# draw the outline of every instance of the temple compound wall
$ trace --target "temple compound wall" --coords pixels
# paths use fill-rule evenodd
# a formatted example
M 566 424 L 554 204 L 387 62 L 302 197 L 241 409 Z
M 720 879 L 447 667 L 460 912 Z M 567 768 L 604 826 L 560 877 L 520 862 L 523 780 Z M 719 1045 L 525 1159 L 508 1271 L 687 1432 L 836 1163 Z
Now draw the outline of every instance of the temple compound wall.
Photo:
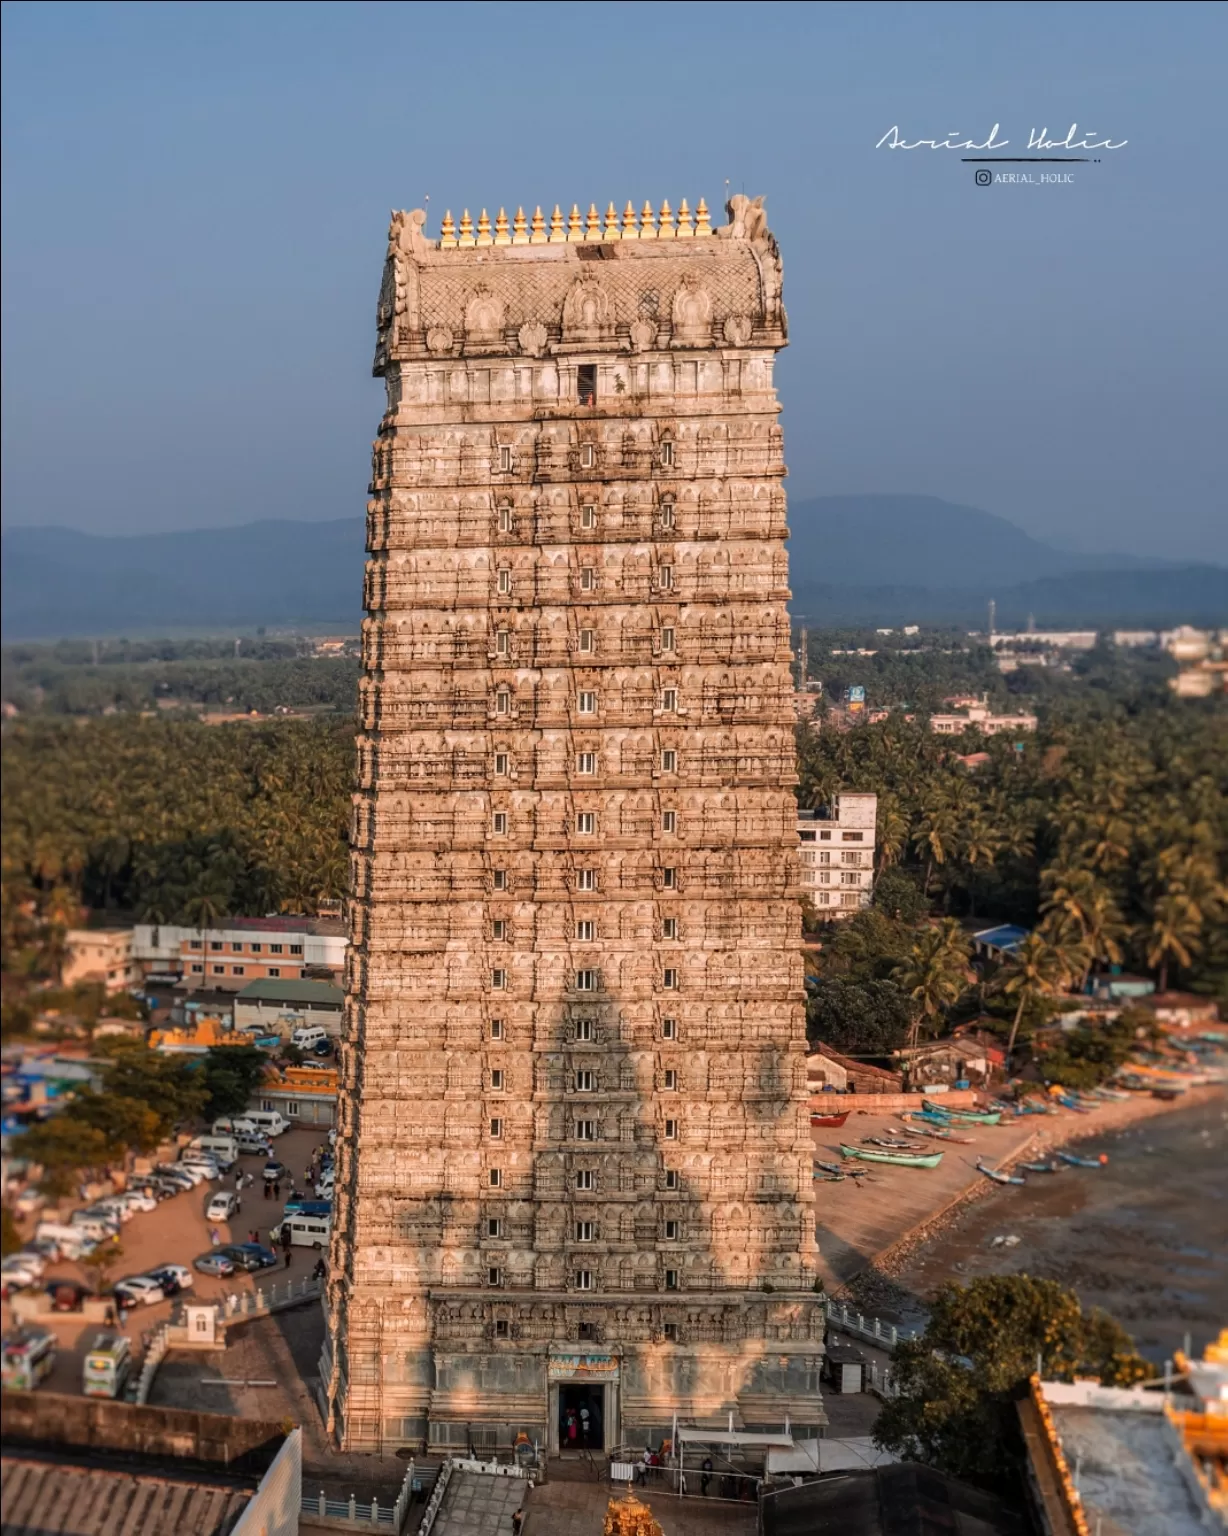
M 421 211 L 393 215 L 379 306 L 375 370 L 387 386 L 370 487 L 358 768 L 352 827 L 353 892 L 327 1346 L 321 1364 L 333 1434 L 347 1448 L 507 1446 L 520 1434 L 552 1447 L 585 1412 L 592 1445 L 660 1441 L 674 1419 L 761 1428 L 820 1426 L 823 1317 L 816 1271 L 801 958 L 783 455 L 772 367 L 786 340 L 779 253 L 761 205 L 739 195 L 716 230 L 705 208 L 552 217 L 445 220 L 439 240 L 427 239 Z

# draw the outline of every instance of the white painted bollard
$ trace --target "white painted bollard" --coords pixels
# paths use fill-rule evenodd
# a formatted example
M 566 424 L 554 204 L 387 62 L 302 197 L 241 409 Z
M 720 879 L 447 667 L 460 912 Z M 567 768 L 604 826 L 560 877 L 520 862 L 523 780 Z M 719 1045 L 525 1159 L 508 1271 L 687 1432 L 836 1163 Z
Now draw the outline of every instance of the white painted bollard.
M 356 1509 L 356 1501 L 355 1496 L 351 1494 L 349 1500 L 348 1513 L 348 1517 L 351 1522 L 355 1521 Z

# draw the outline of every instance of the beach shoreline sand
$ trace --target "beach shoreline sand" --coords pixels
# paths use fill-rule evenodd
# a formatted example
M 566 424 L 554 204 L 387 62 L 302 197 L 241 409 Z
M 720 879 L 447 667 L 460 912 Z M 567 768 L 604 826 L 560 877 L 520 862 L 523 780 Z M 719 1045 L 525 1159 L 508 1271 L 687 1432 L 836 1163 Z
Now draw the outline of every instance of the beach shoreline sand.
M 1137 1334 L 1140 1348 L 1155 1358 L 1182 1344 L 1185 1332 L 1210 1336 L 1228 1317 L 1228 1200 L 1223 1199 L 1228 1165 L 1228 1098 L 1221 1084 L 1194 1089 L 1174 1103 L 1143 1096 L 1108 1102 L 1089 1115 L 1068 1111 L 968 1129 L 971 1146 L 929 1141 L 925 1147 L 947 1152 L 939 1169 L 875 1168 L 871 1179 L 815 1186 L 821 1274 L 830 1294 L 852 1298 L 863 1310 L 907 1327 L 924 1321 L 924 1298 L 946 1279 L 965 1281 L 978 1274 L 1022 1271 L 1064 1280 L 1089 1303 L 1103 1306 Z M 978 1158 L 999 1169 L 1084 1140 L 1110 1157 L 1103 1169 L 1068 1168 L 1058 1175 L 1031 1175 L 1025 1188 L 997 1186 L 975 1170 Z M 901 1125 L 897 1116 L 859 1114 L 838 1133 L 815 1129 L 816 1157 L 838 1163 L 840 1139 L 850 1143 Z M 1017 1237 L 1019 1242 L 993 1247 L 993 1237 Z M 1179 1285 L 1165 1279 L 1174 1267 L 1181 1272 Z

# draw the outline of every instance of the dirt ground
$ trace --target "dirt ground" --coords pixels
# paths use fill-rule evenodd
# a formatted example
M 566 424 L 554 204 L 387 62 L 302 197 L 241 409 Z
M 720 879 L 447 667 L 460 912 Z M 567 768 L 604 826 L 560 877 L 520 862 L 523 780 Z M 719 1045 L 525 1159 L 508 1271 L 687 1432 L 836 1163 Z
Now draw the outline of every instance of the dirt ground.
M 980 1275 L 1026 1272 L 1076 1289 L 1084 1304 L 1102 1307 L 1134 1334 L 1138 1349 L 1159 1365 L 1190 1337 L 1196 1351 L 1213 1338 L 1228 1317 L 1228 1102 L 1221 1093 L 1142 1122 L 1087 1136 L 1077 1150 L 1110 1158 L 1100 1170 L 1068 1168 L 1059 1174 L 1032 1176 L 1024 1188 L 996 1188 L 962 1211 L 949 1227 L 902 1258 L 892 1277 L 903 1292 L 896 1316 L 909 1322 L 924 1312 L 919 1300 L 945 1279 L 967 1280 Z M 994 1239 L 1019 1238 L 1009 1246 Z
M 203 1215 L 211 1195 L 224 1188 L 234 1189 L 233 1171 L 223 1180 L 202 1183 L 191 1190 L 160 1203 L 154 1212 L 136 1213 L 120 1232 L 122 1255 L 108 1278 L 111 1282 L 169 1262 L 190 1266 L 195 1257 L 210 1249 L 209 1226 Z M 247 1241 L 252 1230 L 259 1230 L 260 1241 L 266 1244 L 289 1191 L 283 1186 L 281 1203 L 263 1197 L 260 1174 L 264 1158 L 244 1157 L 235 1166 L 253 1175 L 255 1182 L 242 1192 L 242 1207 L 232 1224 L 217 1223 L 222 1242 Z M 69 1314 L 51 1324 L 59 1339 L 59 1354 L 48 1386 L 53 1392 L 80 1393 L 83 1357 L 100 1323 L 83 1323 Z M 323 1140 L 327 1132 L 318 1129 L 288 1131 L 275 1140 L 275 1155 L 302 1180 L 313 1147 Z M 254 1289 L 258 1277 L 241 1273 L 226 1279 L 194 1272 L 192 1299 L 214 1300 L 230 1293 Z M 140 1307 L 129 1314 L 127 1329 L 139 1358 L 142 1339 L 172 1314 L 176 1300 Z M 263 1271 L 262 1282 L 309 1276 L 319 1255 L 309 1247 L 295 1247 L 290 1268 Z M 43 1281 L 60 1276 L 89 1281 L 89 1276 L 81 1265 L 62 1261 L 49 1267 Z M 36 1221 L 22 1223 L 23 1234 L 32 1235 Z M 195 1399 L 192 1407 L 211 1406 Z

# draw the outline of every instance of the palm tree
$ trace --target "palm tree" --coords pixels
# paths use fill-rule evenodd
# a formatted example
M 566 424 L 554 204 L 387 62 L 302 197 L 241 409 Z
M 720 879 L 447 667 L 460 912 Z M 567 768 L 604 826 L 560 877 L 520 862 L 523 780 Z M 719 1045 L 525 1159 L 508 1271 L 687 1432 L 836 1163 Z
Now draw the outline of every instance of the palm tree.
M 894 969 L 893 978 L 898 986 L 907 993 L 913 1005 L 913 1025 L 910 1034 L 910 1046 L 915 1048 L 923 1021 L 928 1032 L 933 1030 L 939 1017 L 960 998 L 969 980 L 967 940 L 955 919 L 945 919 L 941 925 L 928 926 L 919 933 L 907 958 Z
M 928 895 L 934 864 L 943 865 L 956 845 L 958 837 L 958 822 L 951 806 L 944 802 L 931 800 L 923 809 L 912 834 L 913 845 L 926 859 L 926 870 L 923 890 Z
M 1024 1012 L 1041 999 L 1050 995 L 1069 982 L 1072 966 L 1079 963 L 1069 951 L 1049 943 L 1038 933 L 1028 934 L 1008 958 L 1000 985 L 1005 996 L 1018 998 L 1006 1049 L 1006 1067 L 1009 1074 L 1016 1038 Z
M 900 810 L 898 801 L 893 795 L 882 795 L 878 804 L 877 848 L 881 869 L 894 864 L 907 844 L 908 836 L 907 822 Z
M 1157 897 L 1153 905 L 1151 922 L 1144 930 L 1147 965 L 1158 970 L 1157 991 L 1167 991 L 1169 964 L 1188 967 L 1202 947 L 1202 917 L 1196 903 L 1189 897 L 1176 890 Z
M 1095 962 L 1121 963 L 1122 951 L 1119 941 L 1125 934 L 1125 927 L 1114 894 L 1091 870 L 1078 866 L 1058 866 L 1047 868 L 1042 875 L 1042 885 L 1048 892 L 1041 908 L 1045 920 L 1041 927 L 1048 938 L 1054 939 L 1059 934 L 1074 935 L 1087 951 L 1087 964 L 1081 979 L 1080 990 L 1086 983 L 1088 973 Z

